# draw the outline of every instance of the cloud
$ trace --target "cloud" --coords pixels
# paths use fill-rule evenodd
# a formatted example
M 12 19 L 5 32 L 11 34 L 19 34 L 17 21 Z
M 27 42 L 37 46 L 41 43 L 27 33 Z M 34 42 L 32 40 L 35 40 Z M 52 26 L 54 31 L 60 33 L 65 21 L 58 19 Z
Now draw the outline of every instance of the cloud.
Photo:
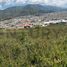
M 65 5 L 67 2 L 67 0 L 47 0 L 49 1 L 45 4 L 57 6 L 61 6 L 60 7 Z
M 32 4 L 44 4 L 49 5 L 62 7 L 67 4 L 67 0 L 0 0 L 0 8 L 2 8 L 2 6 L 7 6 L 11 5 L 12 6 L 13 5 L 24 4 L 28 3 L 27 4 L 29 3 Z
M 28 2 L 26 3 L 38 4 L 38 3 L 45 4 L 49 5 L 58 6 L 60 7 L 65 5 L 66 3 L 67 5 L 67 0 L 16 0 L 16 3 L 24 3 Z
M 25 2 L 32 3 L 45 3 L 46 4 L 59 6 L 63 5 L 67 3 L 67 0 L 0 0 L 0 3 L 4 3 L 6 4 L 10 3 L 8 4 L 15 3 L 27 3 Z

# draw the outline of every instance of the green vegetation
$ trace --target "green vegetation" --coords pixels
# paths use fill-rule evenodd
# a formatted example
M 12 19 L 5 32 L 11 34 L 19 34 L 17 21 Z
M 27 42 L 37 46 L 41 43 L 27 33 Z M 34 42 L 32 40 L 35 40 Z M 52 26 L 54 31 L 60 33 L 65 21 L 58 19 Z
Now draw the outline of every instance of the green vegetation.
M 28 29 L 16 30 L 12 30 L 0 29 L 0 67 L 67 67 L 67 26 L 65 25 L 59 24 L 55 24 L 57 25 L 51 25 L 47 27 L 39 27 Z
M 58 7 L 46 5 L 34 4 L 28 4 L 24 6 L 16 6 L 12 7 L 2 10 L 0 10 L 0 20 L 9 20 L 9 19 L 17 17 L 22 16 L 35 15 L 33 16 L 37 15 L 36 16 L 42 15 L 41 16 L 46 13 L 50 13 L 57 12 L 57 14 L 59 10 L 60 12 L 63 11 L 62 15 L 59 16 L 61 17 L 62 16 L 64 19 L 63 15 L 66 16 L 67 15 L 67 11 L 66 14 L 64 12 L 65 10 L 66 12 L 67 10 L 67 9 L 66 9 Z M 55 17 L 55 14 L 54 15 Z M 50 15 L 50 17 L 51 17 L 51 16 Z

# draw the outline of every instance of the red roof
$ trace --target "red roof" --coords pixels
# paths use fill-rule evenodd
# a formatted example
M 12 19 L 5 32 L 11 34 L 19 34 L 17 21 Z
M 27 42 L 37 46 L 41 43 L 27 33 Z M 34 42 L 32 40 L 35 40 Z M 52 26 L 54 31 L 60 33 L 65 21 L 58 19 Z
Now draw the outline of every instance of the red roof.
M 19 24 L 16 26 L 31 26 L 33 24 Z

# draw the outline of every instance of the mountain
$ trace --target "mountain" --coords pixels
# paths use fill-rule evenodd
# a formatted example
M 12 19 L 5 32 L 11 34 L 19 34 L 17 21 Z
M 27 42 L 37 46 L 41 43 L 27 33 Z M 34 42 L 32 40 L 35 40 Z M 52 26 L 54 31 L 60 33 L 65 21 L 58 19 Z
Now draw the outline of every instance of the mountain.
M 35 4 L 26 4 L 28 5 L 20 6 L 16 6 L 8 8 L 4 10 L 0 10 L 0 20 L 7 19 L 8 19 L 19 16 L 32 15 L 42 15 L 44 13 L 48 13 L 62 11 L 67 11 L 67 9 L 62 8 L 54 6 L 45 5 Z
M 67 0 L 0 0 L 0 9 L 3 9 L 14 6 L 27 4 L 40 4 L 43 5 L 41 4 L 49 5 L 62 7 L 66 7 L 67 9 Z

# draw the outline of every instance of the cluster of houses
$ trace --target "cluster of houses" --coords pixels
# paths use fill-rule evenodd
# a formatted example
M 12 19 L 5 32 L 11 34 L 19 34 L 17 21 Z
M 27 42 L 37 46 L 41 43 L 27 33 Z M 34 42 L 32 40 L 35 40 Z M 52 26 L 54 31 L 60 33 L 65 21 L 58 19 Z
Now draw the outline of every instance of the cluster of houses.
M 23 17 L 19 18 L 16 18 L 8 20 L 0 21 L 0 28 L 31 28 L 37 26 L 37 25 L 45 27 L 46 26 L 51 25 L 49 24 L 54 24 L 62 22 L 65 22 L 66 24 L 67 20 L 65 19 L 59 19 L 47 20 L 47 21 L 43 19 L 45 18 L 35 17 L 27 17 L 21 18 Z
M 61 19 L 59 20 L 50 20 L 46 22 L 44 22 L 44 26 L 46 26 L 52 24 L 63 23 L 61 22 L 66 23 L 67 23 L 67 20 Z

